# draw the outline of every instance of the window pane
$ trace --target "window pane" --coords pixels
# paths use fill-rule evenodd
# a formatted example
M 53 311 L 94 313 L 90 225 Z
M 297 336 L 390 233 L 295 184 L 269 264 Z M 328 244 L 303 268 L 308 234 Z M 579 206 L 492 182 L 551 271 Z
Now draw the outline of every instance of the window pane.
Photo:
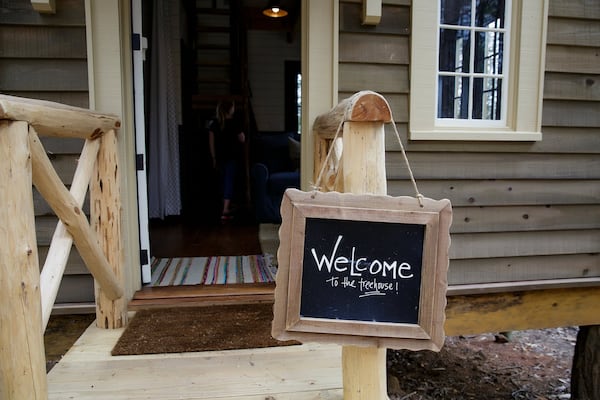
M 502 98 L 502 79 L 494 78 L 475 78 L 473 84 L 473 119 L 494 120 L 501 120 L 501 108 L 500 106 Z
M 479 27 L 498 28 L 504 28 L 504 24 L 505 4 L 504 0 L 477 0 L 476 5 L 475 26 Z
M 438 100 L 438 118 L 468 119 L 469 77 L 441 76 L 439 77 Z
M 439 70 L 447 72 L 470 72 L 469 68 L 470 58 L 470 31 L 466 30 L 440 29 L 440 41 L 439 64 Z
M 440 23 L 442 24 L 466 26 L 471 26 L 471 0 L 441 0 L 440 5 Z M 419 0 L 422 1 L 432 1 L 430 0 Z
M 475 60 L 474 69 L 476 73 L 497 74 L 502 74 L 503 39 L 504 35 L 502 32 L 477 32 L 475 35 Z

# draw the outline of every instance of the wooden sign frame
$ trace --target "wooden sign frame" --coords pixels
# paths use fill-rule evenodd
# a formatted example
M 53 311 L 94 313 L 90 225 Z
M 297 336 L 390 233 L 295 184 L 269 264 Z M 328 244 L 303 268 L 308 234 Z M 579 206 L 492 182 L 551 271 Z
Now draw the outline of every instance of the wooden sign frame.
M 450 200 L 423 199 L 421 208 L 416 198 L 330 192 L 304 192 L 294 189 L 288 189 L 283 197 L 281 209 L 283 221 L 279 232 L 280 244 L 278 251 L 278 270 L 276 280 L 274 315 L 272 330 L 273 337 L 280 340 L 298 340 L 304 342 L 320 342 L 414 350 L 426 349 L 439 351 L 444 341 L 444 330 L 448 260 L 450 240 L 449 232 L 452 216 Z M 424 225 L 424 230 L 418 315 L 418 323 L 377 322 L 349 319 L 305 317 L 301 315 L 302 282 L 306 226 L 311 218 L 352 221 L 379 222 L 397 224 Z

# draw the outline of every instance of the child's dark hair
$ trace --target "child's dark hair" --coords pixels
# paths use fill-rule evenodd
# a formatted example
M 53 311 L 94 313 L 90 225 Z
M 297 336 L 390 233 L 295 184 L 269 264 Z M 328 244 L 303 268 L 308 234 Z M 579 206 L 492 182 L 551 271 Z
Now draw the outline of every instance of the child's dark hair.
M 223 129 L 225 125 L 225 121 L 229 112 L 231 109 L 235 104 L 232 100 L 222 100 L 217 104 L 216 113 L 220 129 Z

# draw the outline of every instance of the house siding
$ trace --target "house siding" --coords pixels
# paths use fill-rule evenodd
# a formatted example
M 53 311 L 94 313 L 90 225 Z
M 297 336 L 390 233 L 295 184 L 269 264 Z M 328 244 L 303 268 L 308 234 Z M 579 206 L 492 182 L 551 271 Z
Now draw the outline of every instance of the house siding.
M 451 231 L 450 267 L 448 277 L 450 285 L 495 283 L 504 282 L 600 277 L 600 47 L 600 3 L 593 1 L 572 1 L 550 0 L 549 11 L 542 124 L 543 140 L 535 142 L 408 141 L 410 56 L 410 1 L 383 1 L 381 24 L 373 27 L 361 25 L 361 2 L 340 1 L 339 100 L 344 99 L 361 90 L 373 90 L 383 95 L 388 101 L 421 193 L 428 197 L 451 199 L 454 215 Z M 386 161 L 389 195 L 415 195 L 393 130 L 389 125 L 386 129 Z
M 84 0 L 56 0 L 56 14 L 41 14 L 34 11 L 29 0 L 0 0 L 0 92 L 4 94 L 52 101 L 84 108 L 89 108 L 85 15 Z M 93 279 L 73 246 L 57 298 L 55 303 L 82 303 L 94 301 Z M 42 137 L 42 141 L 58 174 L 66 185 L 70 185 L 83 144 L 83 140 Z M 34 206 L 40 267 L 43 265 L 58 218 L 34 187 Z M 83 211 L 89 212 L 87 201 Z

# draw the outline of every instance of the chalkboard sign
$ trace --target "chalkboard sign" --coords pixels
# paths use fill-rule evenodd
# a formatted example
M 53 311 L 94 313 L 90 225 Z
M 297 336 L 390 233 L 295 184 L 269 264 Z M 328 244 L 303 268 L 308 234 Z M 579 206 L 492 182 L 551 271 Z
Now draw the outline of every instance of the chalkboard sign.
M 422 262 L 422 254 L 425 226 L 418 224 L 402 224 L 381 222 L 352 221 L 316 218 L 306 218 L 300 313 L 300 317 L 417 324 L 418 318 Z
M 341 193 L 308 193 L 288 188 L 282 203 L 282 225 L 280 231 L 279 266 L 276 281 L 274 316 L 272 334 L 276 339 L 325 342 L 411 349 L 440 349 L 444 339 L 443 328 L 451 214 L 450 201 L 424 199 L 422 208 L 415 198 Z

